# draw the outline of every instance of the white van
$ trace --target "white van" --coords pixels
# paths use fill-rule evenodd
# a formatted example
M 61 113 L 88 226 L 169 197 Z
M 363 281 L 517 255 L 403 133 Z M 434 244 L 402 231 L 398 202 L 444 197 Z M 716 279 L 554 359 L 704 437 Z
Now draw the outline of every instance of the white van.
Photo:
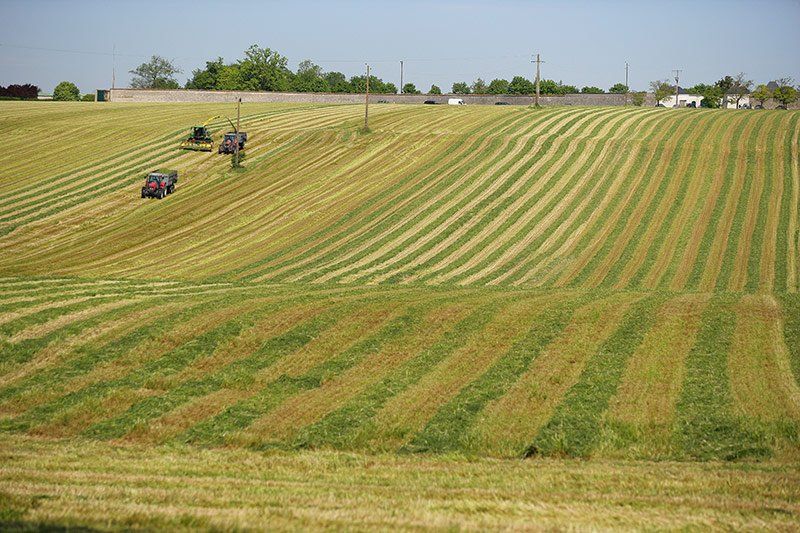
M 465 103 L 463 99 L 457 98 L 451 98 L 449 99 L 448 100 L 448 105 L 465 105 Z

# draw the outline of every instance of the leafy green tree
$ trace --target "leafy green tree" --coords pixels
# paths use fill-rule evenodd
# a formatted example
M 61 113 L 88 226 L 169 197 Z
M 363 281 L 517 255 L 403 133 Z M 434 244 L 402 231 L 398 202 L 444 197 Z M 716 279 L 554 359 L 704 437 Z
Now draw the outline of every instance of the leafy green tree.
M 703 96 L 700 106 L 706 108 L 719 108 L 723 97 L 722 89 L 717 85 L 707 85 L 701 83 L 687 89 L 689 93 Z
M 585 86 L 579 91 L 583 94 L 604 94 L 603 90 L 597 87 L 593 86 Z
M 560 82 L 559 83 L 559 94 L 576 94 L 580 92 L 576 86 L 570 85 L 565 85 Z
M 666 98 L 674 94 L 674 88 L 670 85 L 668 81 L 664 80 L 657 80 L 650 82 L 651 91 L 654 93 L 655 99 L 657 104 Z
M 327 82 L 323 75 L 323 71 L 320 67 L 309 60 L 305 60 L 299 63 L 297 73 L 293 78 L 291 84 L 292 90 L 298 92 L 326 92 L 330 90 Z
M 473 83 L 471 87 L 471 92 L 474 94 L 488 94 L 488 88 L 484 80 L 478 77 Z
M 515 76 L 509 84 L 508 89 L 508 94 L 512 94 L 527 95 L 534 94 L 536 90 L 534 83 L 527 79 L 521 76 Z
M 366 75 L 360 75 L 358 76 L 352 76 L 349 81 L 350 88 L 349 92 L 354 93 L 362 93 L 366 92 Z M 370 88 L 371 92 L 375 92 L 375 82 L 378 79 L 371 75 L 370 80 Z
M 797 91 L 793 86 L 786 84 L 787 85 L 782 85 L 775 89 L 772 96 L 781 106 L 787 107 L 798 99 L 798 95 Z
M 80 92 L 78 88 L 74 83 L 67 81 L 61 81 L 55 88 L 53 92 L 53 100 L 64 101 L 78 101 L 80 97 Z
M 644 103 L 646 96 L 646 92 L 640 91 L 642 92 L 636 92 L 632 93 L 631 97 L 631 101 L 632 105 L 641 107 Z
M 186 89 L 213 90 L 219 88 L 219 79 L 222 72 L 226 67 L 223 62 L 223 58 L 219 57 L 213 61 L 207 61 L 205 69 L 197 69 L 193 70 L 191 79 L 187 80 L 185 87 Z
M 772 93 L 766 85 L 762 84 L 755 89 L 751 95 L 753 99 L 759 102 L 762 107 L 763 107 L 766 101 L 772 98 Z
M 452 94 L 470 94 L 470 89 L 469 85 L 465 82 L 457 82 L 452 85 Z
M 95 99 L 96 95 L 92 93 L 87 93 L 82 96 L 80 100 L 84 102 L 94 102 L 96 98 Z
M 725 94 L 735 85 L 735 80 L 732 76 L 728 75 L 719 80 L 714 84 L 721 89 L 722 93 Z
M 254 44 L 245 51 L 245 58 L 237 62 L 239 73 L 239 79 L 242 86 L 235 89 L 242 90 L 265 91 L 285 91 L 289 89 L 292 75 L 287 66 L 288 62 L 287 58 L 268 48 L 262 48 Z
M 416 87 L 414 83 L 407 83 L 403 85 L 403 90 L 401 91 L 405 94 L 421 94 L 421 90 L 420 92 Z
M 242 76 L 242 73 L 238 64 L 234 64 L 230 65 L 227 65 L 220 71 L 216 88 L 220 90 L 247 90 L 245 82 Z
M 608 92 L 614 94 L 624 94 L 628 92 L 630 88 L 626 85 L 622 83 L 616 83 L 610 88 Z
M 131 82 L 131 87 L 142 89 L 173 89 L 179 87 L 178 83 L 173 76 L 181 72 L 172 62 L 157 55 L 153 55 L 149 61 L 141 64 L 135 69 L 128 72 L 133 75 Z
M 395 93 L 397 92 L 396 86 L 392 83 L 385 83 L 380 79 L 375 76 L 371 75 L 369 83 L 370 93 L 378 94 Z M 366 76 L 363 75 L 351 77 L 350 82 L 351 88 L 351 92 L 356 93 L 362 93 L 366 92 Z
M 428 94 L 435 95 L 441 95 L 442 93 L 440 87 L 434 84 L 433 84 L 428 92 Z
M 324 79 L 328 86 L 330 92 L 337 93 L 346 93 L 351 91 L 351 87 L 343 73 L 333 71 L 335 72 L 329 72 L 324 74 Z
M 508 94 L 509 88 L 509 82 L 504 79 L 493 79 L 490 83 L 488 87 L 488 93 L 490 94 L 497 95 Z
M 540 94 L 562 94 L 562 89 L 560 83 L 554 81 L 549 79 L 540 80 Z M 535 86 L 536 85 L 532 84 L 534 88 L 533 92 L 535 92 Z

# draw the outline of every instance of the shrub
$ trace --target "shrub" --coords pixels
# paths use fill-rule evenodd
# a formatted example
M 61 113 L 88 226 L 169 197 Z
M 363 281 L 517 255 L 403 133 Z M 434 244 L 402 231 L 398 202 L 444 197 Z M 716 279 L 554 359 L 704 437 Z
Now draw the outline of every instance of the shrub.
M 88 102 L 94 102 L 96 97 L 97 96 L 93 93 L 86 93 L 88 94 L 84 94 L 81 98 L 81 101 Z
M 78 101 L 80 97 L 80 93 L 78 88 L 74 83 L 67 81 L 61 81 L 55 88 L 53 94 L 53 99 L 59 101 Z
M 39 89 L 37 86 L 30 84 L 25 84 L 21 85 L 15 84 L 10 84 L 5 90 L 5 96 L 13 98 L 24 99 L 30 99 L 34 100 L 38 98 Z

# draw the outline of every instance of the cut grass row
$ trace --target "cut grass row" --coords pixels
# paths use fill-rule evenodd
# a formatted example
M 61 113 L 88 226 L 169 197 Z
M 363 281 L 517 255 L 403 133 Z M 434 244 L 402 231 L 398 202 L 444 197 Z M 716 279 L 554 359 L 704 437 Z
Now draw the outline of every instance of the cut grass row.
M 84 528 L 88 529 L 219 530 L 260 529 L 266 524 L 275 529 L 352 529 L 356 523 L 366 530 L 388 530 L 429 528 L 490 530 L 531 528 L 531 523 L 542 529 L 669 529 L 792 530 L 800 517 L 800 474 L 796 465 L 650 463 L 621 461 L 583 462 L 553 460 L 503 461 L 484 459 L 471 461 L 390 455 L 368 456 L 338 452 L 261 453 L 244 450 L 200 450 L 189 447 L 111 446 L 90 441 L 55 441 L 0 435 L 0 528 L 9 529 Z
M 0 349 L 7 364 L 0 368 L 0 431 L 55 436 L 81 435 L 94 439 L 279 448 L 326 448 L 516 456 L 525 452 L 551 456 L 724 459 L 797 455 L 800 394 L 797 379 L 780 379 L 783 372 L 798 372 L 796 301 L 790 296 L 780 299 L 724 294 L 710 298 L 663 293 L 627 293 L 359 287 L 241 286 L 205 293 L 201 284 L 177 297 L 151 296 L 85 317 L 78 313 L 47 315 L 23 338 L 12 338 Z M 106 290 L 124 303 L 126 292 L 112 284 Z

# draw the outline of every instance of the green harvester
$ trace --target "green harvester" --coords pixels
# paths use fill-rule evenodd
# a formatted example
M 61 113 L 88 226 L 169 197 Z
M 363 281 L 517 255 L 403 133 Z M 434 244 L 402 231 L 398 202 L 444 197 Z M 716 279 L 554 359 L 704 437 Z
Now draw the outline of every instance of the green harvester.
M 219 115 L 207 119 L 202 125 L 191 127 L 189 136 L 180 144 L 180 148 L 188 150 L 210 152 L 213 150 L 213 139 L 210 131 L 207 126 L 209 122 L 219 117 Z

